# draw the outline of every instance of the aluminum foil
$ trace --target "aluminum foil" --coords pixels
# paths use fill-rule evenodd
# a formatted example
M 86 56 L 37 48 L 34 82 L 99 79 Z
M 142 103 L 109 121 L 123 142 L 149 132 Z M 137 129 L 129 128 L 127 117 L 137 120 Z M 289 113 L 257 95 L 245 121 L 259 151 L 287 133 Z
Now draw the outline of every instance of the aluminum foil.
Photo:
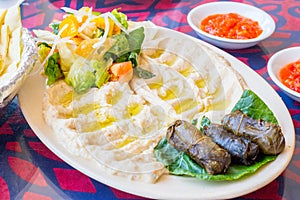
M 24 28 L 23 27 L 22 34 L 22 43 L 23 47 L 22 51 L 21 60 L 17 69 L 15 72 L 10 72 L 10 76 L 8 80 L 4 81 L 5 82 L 0 81 L 0 109 L 4 107 L 14 98 L 17 93 L 19 89 L 26 79 L 32 70 L 36 61 L 37 61 L 38 57 L 38 52 L 36 44 L 34 38 L 28 29 Z M 0 78 L 1 80 L 1 75 Z

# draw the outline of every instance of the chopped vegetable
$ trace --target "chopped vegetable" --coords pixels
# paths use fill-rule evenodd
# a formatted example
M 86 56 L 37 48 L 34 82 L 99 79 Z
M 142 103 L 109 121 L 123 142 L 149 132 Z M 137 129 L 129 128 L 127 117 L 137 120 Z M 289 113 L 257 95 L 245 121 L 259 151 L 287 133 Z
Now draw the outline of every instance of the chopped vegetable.
M 60 23 L 56 22 L 52 22 L 54 23 L 51 23 L 51 27 L 53 31 L 54 34 L 57 35 L 59 31 L 59 27 Z
M 110 81 L 128 82 L 132 79 L 133 73 L 142 78 L 152 78 L 154 74 L 144 69 L 138 67 L 138 58 L 144 38 L 144 28 L 141 27 L 129 32 L 128 29 L 127 16 L 116 8 L 112 12 L 102 13 L 94 13 L 91 8 L 83 7 L 81 9 L 75 10 L 68 8 L 63 8 L 67 13 L 62 21 L 56 21 L 50 24 L 54 33 L 48 32 L 44 32 L 38 35 L 44 38 L 39 38 L 40 41 L 47 41 L 50 46 L 45 43 L 40 45 L 39 50 L 40 56 L 42 60 L 42 65 L 47 65 L 45 75 L 48 76 L 48 85 L 52 84 L 57 80 L 64 77 L 66 82 L 73 87 L 76 92 L 81 93 L 92 87 L 100 87 L 104 84 Z
M 115 17 L 121 24 L 122 25 L 127 29 L 128 27 L 127 16 L 123 13 L 118 11 L 118 9 L 113 9 L 111 13 L 115 16 Z
M 61 36 L 62 38 L 67 37 L 73 37 L 77 35 L 78 33 L 79 23 L 77 19 L 74 15 L 70 15 L 64 19 L 59 25 L 59 30 L 66 26 L 65 30 L 61 33 Z
M 71 67 L 69 72 L 66 78 L 67 83 L 71 85 L 77 93 L 81 93 L 85 91 L 91 87 L 94 86 L 96 78 L 95 76 L 94 69 L 90 64 L 90 61 L 86 60 L 82 58 L 80 58 L 76 60 Z
M 151 72 L 137 66 L 134 68 L 134 72 L 139 78 L 148 79 L 149 79 L 155 76 L 156 75 Z
M 46 64 L 46 67 L 44 71 L 46 76 L 48 76 L 47 85 L 51 85 L 52 84 L 57 80 L 63 77 L 65 77 L 64 76 L 60 68 L 59 63 L 60 56 L 59 55 L 56 51 L 54 54 L 50 56 Z
M 40 57 L 40 60 L 43 61 L 48 55 L 51 49 L 51 46 L 46 43 L 40 43 L 38 46 L 38 53 Z
M 113 81 L 117 81 L 121 80 L 127 82 L 131 80 L 133 72 L 133 67 L 131 61 L 127 61 L 128 62 L 117 63 L 115 63 L 110 67 L 110 71 L 112 75 L 111 80 Z
M 91 62 L 93 67 L 96 71 L 95 77 L 96 75 L 95 85 L 99 88 L 103 85 L 108 82 L 111 76 L 108 71 L 109 66 L 111 66 L 114 60 L 110 59 L 107 61 L 105 61 L 104 59 L 100 61 L 92 60 Z
M 143 26 L 132 31 L 127 35 L 126 35 L 129 45 L 130 49 L 132 52 L 136 52 L 138 54 L 140 53 L 141 47 L 145 37 L 144 33 L 144 29 Z
M 76 53 L 81 56 L 85 58 L 89 58 L 90 57 L 95 53 L 96 49 L 93 48 L 93 46 L 97 41 L 98 43 L 98 39 L 97 38 L 95 39 L 90 39 L 82 40 L 75 50 L 75 54 Z

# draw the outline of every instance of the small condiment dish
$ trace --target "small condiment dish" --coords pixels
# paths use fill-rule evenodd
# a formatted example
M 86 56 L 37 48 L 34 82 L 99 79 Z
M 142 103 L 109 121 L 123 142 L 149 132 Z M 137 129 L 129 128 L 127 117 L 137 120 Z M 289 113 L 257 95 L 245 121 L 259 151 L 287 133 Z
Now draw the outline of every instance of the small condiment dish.
M 242 3 L 232 2 L 213 2 L 200 5 L 192 9 L 188 14 L 187 19 L 188 23 L 197 34 L 205 41 L 221 48 L 228 49 L 241 49 L 250 47 L 255 45 L 267 38 L 274 32 L 276 26 L 274 21 L 271 16 L 264 11 L 260 9 L 250 5 Z M 200 29 L 200 24 L 203 19 L 211 15 L 216 14 L 227 14 L 230 13 L 235 13 L 252 20 L 257 21 L 262 29 L 262 33 L 258 37 L 250 39 L 231 39 L 215 36 L 205 32 Z
M 280 73 L 280 69 L 293 62 L 295 62 L 300 59 L 300 47 L 290 47 L 277 52 L 269 59 L 267 66 L 268 73 L 273 82 L 285 93 L 290 97 L 295 100 L 299 102 L 300 102 L 300 93 L 297 92 L 289 88 L 283 84 L 280 80 L 279 73 Z

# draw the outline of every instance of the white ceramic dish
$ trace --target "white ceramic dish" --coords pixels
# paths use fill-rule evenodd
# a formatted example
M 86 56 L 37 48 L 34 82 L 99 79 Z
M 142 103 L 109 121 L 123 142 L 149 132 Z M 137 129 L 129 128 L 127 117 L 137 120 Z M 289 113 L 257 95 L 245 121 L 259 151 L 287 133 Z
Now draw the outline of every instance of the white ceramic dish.
M 292 157 L 295 146 L 295 135 L 294 128 L 291 117 L 285 105 L 281 99 L 271 86 L 247 66 L 240 61 L 225 52 L 202 41 L 178 32 L 164 28 L 158 28 L 158 32 L 166 34 L 173 40 L 190 40 L 196 44 L 203 44 L 225 57 L 244 78 L 250 88 L 258 94 L 267 104 L 274 113 L 277 118 L 285 136 L 286 144 L 285 150 L 272 162 L 264 166 L 254 174 L 235 181 L 222 181 L 218 182 L 210 181 L 201 181 L 194 178 L 190 178 L 178 176 L 164 175 L 154 184 L 139 182 L 134 182 L 124 178 L 111 175 L 98 169 L 96 161 L 89 161 L 71 154 L 63 146 L 50 127 L 44 122 L 42 114 L 42 100 L 45 89 L 45 79 L 37 73 L 29 78 L 19 93 L 19 100 L 22 111 L 27 121 L 32 129 L 43 143 L 53 152 L 70 165 L 90 177 L 98 181 L 126 192 L 145 197 L 157 199 L 225 199 L 237 197 L 254 191 L 268 184 L 281 174 L 287 166 Z
M 300 47 L 292 47 L 290 48 L 284 49 L 276 53 L 269 59 L 267 67 L 268 71 L 269 74 L 274 83 L 284 92 L 293 99 L 299 102 L 300 102 L 300 93 L 297 92 L 289 88 L 282 83 L 279 78 L 279 73 L 280 69 L 288 64 L 296 61 L 300 59 Z
M 240 49 L 247 48 L 253 46 L 257 44 L 261 41 L 267 38 L 274 32 L 275 28 L 275 23 L 271 16 L 264 11 L 256 7 L 241 3 L 233 2 L 214 2 L 212 3 L 208 3 L 200 5 L 192 9 L 187 16 L 187 20 L 189 24 L 196 33 L 204 40 L 216 46 L 227 49 Z M 199 26 L 201 21 L 205 18 L 210 15 L 217 14 L 225 14 L 227 13 L 236 13 L 243 16 L 251 19 L 258 22 L 263 30 L 262 34 L 256 38 L 244 40 L 240 40 L 223 38 L 216 36 L 212 35 L 201 30 Z

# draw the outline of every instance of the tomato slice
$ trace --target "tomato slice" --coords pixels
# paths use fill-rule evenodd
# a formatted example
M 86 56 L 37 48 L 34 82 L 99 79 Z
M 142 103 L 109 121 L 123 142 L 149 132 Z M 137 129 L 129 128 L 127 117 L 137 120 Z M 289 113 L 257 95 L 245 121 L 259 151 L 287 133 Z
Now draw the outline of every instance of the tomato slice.
M 133 66 L 131 61 L 125 61 L 127 62 L 115 63 L 110 67 L 110 71 L 112 76 L 111 77 L 111 81 L 129 82 L 131 80 L 133 73 L 132 75 L 133 70 Z

